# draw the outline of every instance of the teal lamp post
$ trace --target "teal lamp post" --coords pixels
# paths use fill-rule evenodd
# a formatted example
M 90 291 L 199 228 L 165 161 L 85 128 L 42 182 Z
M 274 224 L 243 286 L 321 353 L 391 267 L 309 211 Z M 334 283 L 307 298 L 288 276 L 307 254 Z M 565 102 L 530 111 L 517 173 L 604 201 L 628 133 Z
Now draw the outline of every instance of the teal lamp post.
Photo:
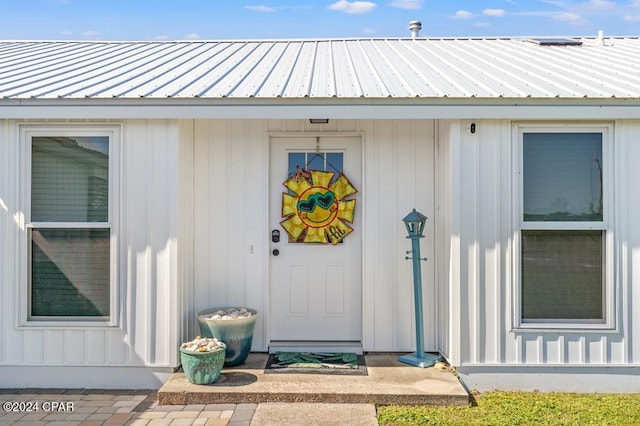
M 424 237 L 424 227 L 427 217 L 413 209 L 414 210 L 402 219 L 406 227 L 408 234 L 407 238 L 412 240 L 412 250 L 407 252 L 412 254 L 405 259 L 413 259 L 413 274 L 416 332 L 416 352 L 411 354 L 404 355 L 399 357 L 398 361 L 415 366 L 423 368 L 433 366 L 440 358 L 439 356 L 425 353 L 424 348 L 424 333 L 423 316 L 422 293 L 422 281 L 420 261 L 427 259 L 420 258 L 420 239 Z

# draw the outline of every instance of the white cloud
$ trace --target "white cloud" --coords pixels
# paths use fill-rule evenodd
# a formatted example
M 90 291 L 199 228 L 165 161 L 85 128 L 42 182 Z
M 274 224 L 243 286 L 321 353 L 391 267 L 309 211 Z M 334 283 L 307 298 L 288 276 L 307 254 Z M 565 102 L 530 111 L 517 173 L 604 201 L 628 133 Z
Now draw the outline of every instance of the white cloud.
M 153 38 L 154 40 L 161 41 L 169 40 L 169 36 L 165 35 L 158 35 Z
M 350 2 L 346 0 L 339 0 L 338 2 L 331 4 L 328 8 L 332 10 L 338 11 L 350 14 L 365 14 L 370 12 L 378 6 L 375 3 L 367 1 L 358 1 Z
M 624 20 L 628 22 L 640 22 L 640 15 L 634 15 L 636 16 L 628 15 L 626 16 L 624 16 Z
M 362 34 L 376 34 L 377 32 L 377 30 L 369 28 L 364 28 L 362 32 L 364 33 Z
M 395 0 L 390 3 L 390 6 L 404 9 L 408 9 L 413 10 L 422 8 L 424 1 L 425 0 Z
M 473 14 L 472 13 L 465 10 L 460 10 L 455 13 L 454 18 L 459 19 L 469 19 L 473 18 Z
M 488 16 L 497 17 L 501 17 L 505 15 L 505 13 L 504 9 L 491 9 L 487 8 L 489 9 L 484 9 L 482 12 L 483 15 Z
M 639 7 L 640 9 L 640 0 L 632 0 L 630 4 L 633 7 Z
M 604 0 L 589 0 L 588 2 L 584 3 L 584 7 L 588 9 L 597 10 L 610 10 L 615 8 L 616 7 L 616 3 L 612 1 Z
M 184 36 L 183 39 L 188 40 L 196 40 L 200 39 L 200 35 L 196 33 L 191 33 Z
M 492 25 L 488 22 L 478 22 L 473 25 L 475 27 L 484 28 L 489 27 Z
M 249 10 L 259 12 L 274 12 L 277 10 L 274 8 L 262 5 L 245 5 L 247 6 L 243 6 L 243 8 Z
M 82 34 L 85 37 L 90 37 L 88 38 L 95 37 L 96 37 L 100 34 L 97 32 L 92 30 L 89 30 L 82 32 Z
M 588 22 L 581 16 L 577 14 L 569 12 L 564 12 L 553 15 L 553 19 L 559 21 L 566 22 L 571 25 L 584 25 Z

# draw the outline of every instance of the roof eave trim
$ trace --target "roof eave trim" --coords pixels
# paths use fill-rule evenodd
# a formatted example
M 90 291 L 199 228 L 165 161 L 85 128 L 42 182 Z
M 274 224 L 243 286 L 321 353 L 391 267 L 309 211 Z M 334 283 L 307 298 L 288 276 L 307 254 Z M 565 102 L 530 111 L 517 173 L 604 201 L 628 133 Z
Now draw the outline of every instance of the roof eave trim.
M 130 100 L 117 99 L 59 100 L 18 100 L 0 99 L 0 118 L 13 119 L 201 119 L 209 118 L 230 119 L 306 119 L 320 116 L 332 119 L 556 119 L 603 119 L 636 118 L 640 115 L 640 99 L 607 98 L 603 99 L 586 98 L 566 99 L 515 99 L 459 98 L 363 99 L 316 99 L 310 98 L 290 100 L 284 99 L 193 99 L 189 100 L 175 99 L 154 100 L 149 98 Z

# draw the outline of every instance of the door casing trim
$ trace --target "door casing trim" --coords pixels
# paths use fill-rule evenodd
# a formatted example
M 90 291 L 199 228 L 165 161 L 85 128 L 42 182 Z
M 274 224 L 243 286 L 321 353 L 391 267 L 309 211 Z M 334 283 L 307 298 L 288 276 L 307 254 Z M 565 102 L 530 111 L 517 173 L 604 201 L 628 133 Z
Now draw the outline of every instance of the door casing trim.
M 366 187 L 365 178 L 366 174 L 365 131 L 338 131 L 334 132 L 300 131 L 285 132 L 279 131 L 266 131 L 267 143 L 267 153 L 266 181 L 271 192 L 271 172 L 272 140 L 276 138 L 346 138 L 351 137 L 360 139 L 360 162 L 361 169 L 359 191 L 360 198 L 358 203 L 362 208 L 365 204 L 366 195 Z M 364 320 L 366 316 L 365 291 L 364 285 L 366 278 L 364 266 L 366 262 L 365 255 L 367 224 L 365 211 L 363 210 L 359 218 L 362 220 L 360 237 L 361 249 L 361 272 L 361 286 L 360 290 L 361 298 L 361 337 L 360 341 L 349 341 L 350 352 L 362 353 L 367 326 Z M 265 342 L 270 353 L 273 345 L 274 349 L 285 342 L 271 339 L 271 320 L 270 316 L 271 302 L 270 292 L 271 278 L 271 243 L 270 234 L 264 238 L 266 261 L 266 285 L 263 289 L 266 311 L 264 315 Z M 270 216 L 272 199 L 269 193 L 267 209 L 267 214 L 265 215 L 266 229 L 271 229 Z M 285 341 L 288 347 L 297 347 L 302 350 L 304 342 L 307 347 L 312 346 L 310 342 L 294 341 Z M 329 348 L 329 342 L 333 347 L 342 346 L 341 342 L 337 341 L 328 342 L 318 341 Z

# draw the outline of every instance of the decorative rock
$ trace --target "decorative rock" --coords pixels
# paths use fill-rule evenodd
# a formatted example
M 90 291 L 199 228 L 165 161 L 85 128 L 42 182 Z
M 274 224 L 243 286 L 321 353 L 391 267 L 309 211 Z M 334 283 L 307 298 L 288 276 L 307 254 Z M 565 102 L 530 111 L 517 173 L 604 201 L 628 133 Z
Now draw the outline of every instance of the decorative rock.
M 181 346 L 182 349 L 194 352 L 211 352 L 216 350 L 225 346 L 223 342 L 220 341 L 216 338 L 202 338 L 201 336 L 197 336 L 193 341 L 183 343 Z
M 244 318 L 250 318 L 253 314 L 247 308 L 233 307 L 225 310 L 218 310 L 212 314 L 206 314 L 200 315 L 202 318 L 216 320 L 232 320 Z

